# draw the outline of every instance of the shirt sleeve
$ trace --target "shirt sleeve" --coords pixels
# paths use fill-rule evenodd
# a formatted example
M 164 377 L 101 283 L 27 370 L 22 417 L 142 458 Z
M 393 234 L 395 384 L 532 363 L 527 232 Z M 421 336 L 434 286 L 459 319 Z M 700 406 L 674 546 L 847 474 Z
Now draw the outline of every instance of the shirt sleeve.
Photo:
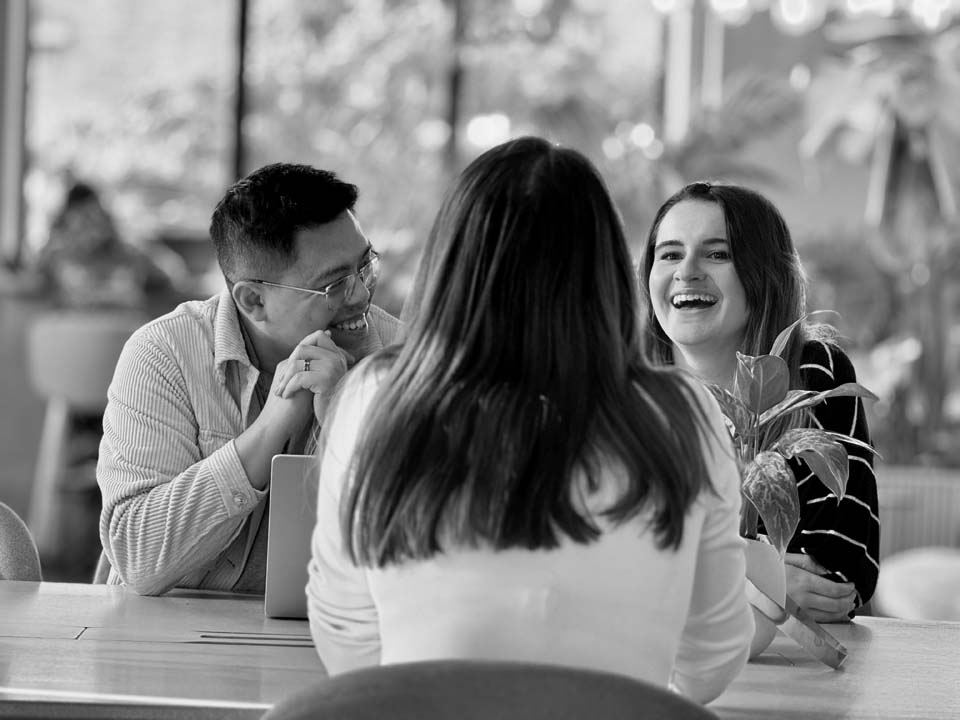
M 340 510 L 343 493 L 350 480 L 350 464 L 365 411 L 374 392 L 376 383 L 359 367 L 344 386 L 332 417 L 326 424 L 329 430 L 322 450 L 317 505 L 317 522 L 312 537 L 312 548 L 307 589 L 309 624 L 316 649 L 329 675 L 367 666 L 379 665 L 380 660 L 380 632 L 378 612 L 370 589 L 366 570 L 354 564 L 347 553 Z
M 808 554 L 833 573 L 835 579 L 854 583 L 858 594 L 858 606 L 867 602 L 874 594 L 879 570 L 879 526 L 877 488 L 872 453 L 847 442 L 849 473 L 844 499 L 838 500 L 803 461 L 792 461 L 791 465 L 797 478 L 801 509 L 799 525 L 788 547 L 788 552 Z M 810 342 L 802 355 L 801 372 L 807 388 L 817 391 L 827 390 L 857 379 L 850 359 L 836 346 L 820 342 Z M 815 408 L 815 421 L 823 429 L 847 435 L 871 445 L 862 399 L 854 397 L 830 398 Z
M 745 665 L 754 631 L 754 620 L 746 596 L 744 542 L 739 533 L 740 497 L 740 479 L 733 448 L 718 405 L 705 389 L 697 388 L 697 396 L 706 412 L 707 426 L 700 435 L 713 490 L 705 489 L 698 500 L 707 506 L 698 540 L 699 544 L 690 609 L 679 645 L 671 683 L 684 695 L 705 703 L 719 696 Z
M 109 390 L 97 474 L 103 500 L 99 532 L 106 555 L 124 583 L 143 595 L 163 594 L 192 572 L 211 566 L 242 528 L 245 519 L 267 494 L 251 487 L 230 437 L 203 437 L 180 366 L 158 341 L 141 330 L 134 334 L 123 349 Z

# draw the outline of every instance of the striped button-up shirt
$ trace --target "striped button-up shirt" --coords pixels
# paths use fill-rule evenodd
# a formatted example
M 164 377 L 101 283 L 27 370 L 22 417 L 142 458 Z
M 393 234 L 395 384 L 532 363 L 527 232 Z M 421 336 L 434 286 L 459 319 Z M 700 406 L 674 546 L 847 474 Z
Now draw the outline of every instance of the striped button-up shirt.
M 240 577 L 262 515 L 267 492 L 254 489 L 241 464 L 234 441 L 256 418 L 254 391 L 260 373 L 247 356 L 236 307 L 227 289 L 208 300 L 183 303 L 170 313 L 142 327 L 126 342 L 109 389 L 97 474 L 103 500 L 99 535 L 112 568 L 107 583 L 126 583 L 142 594 L 160 594 L 175 586 L 229 591 Z M 400 322 L 373 305 L 368 316 L 371 330 L 384 346 L 394 342 Z

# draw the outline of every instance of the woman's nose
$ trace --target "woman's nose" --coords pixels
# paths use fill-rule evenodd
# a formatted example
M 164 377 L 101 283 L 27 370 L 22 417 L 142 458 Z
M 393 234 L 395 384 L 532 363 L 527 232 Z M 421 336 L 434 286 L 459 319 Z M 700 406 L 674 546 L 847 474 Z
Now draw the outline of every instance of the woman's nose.
M 702 278 L 704 274 L 697 258 L 692 256 L 688 256 L 681 261 L 677 267 L 674 274 L 675 279 L 680 280 L 693 280 Z

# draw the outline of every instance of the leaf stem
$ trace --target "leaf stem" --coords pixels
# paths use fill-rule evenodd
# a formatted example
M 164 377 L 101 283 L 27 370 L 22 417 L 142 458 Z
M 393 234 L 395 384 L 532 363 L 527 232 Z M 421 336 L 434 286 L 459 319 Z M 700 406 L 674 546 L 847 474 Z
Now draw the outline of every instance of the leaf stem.
M 753 504 L 748 500 L 744 499 L 741 512 L 740 535 L 745 538 L 756 539 L 758 535 L 757 529 L 759 516 Z

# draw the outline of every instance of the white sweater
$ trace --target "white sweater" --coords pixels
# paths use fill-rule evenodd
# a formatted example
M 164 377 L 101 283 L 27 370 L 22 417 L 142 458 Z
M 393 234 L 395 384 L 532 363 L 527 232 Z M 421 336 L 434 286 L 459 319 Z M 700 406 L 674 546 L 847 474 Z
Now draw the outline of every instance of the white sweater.
M 718 406 L 704 389 L 696 390 L 707 409 L 713 431 L 703 433 L 714 492 L 704 491 L 686 514 L 683 543 L 677 551 L 657 549 L 647 513 L 616 528 L 602 518 L 595 520 L 604 531 L 597 541 L 584 545 L 568 540 L 552 551 L 452 548 L 426 561 L 407 562 L 381 569 L 355 567 L 344 552 L 339 511 L 342 494 L 350 479 L 347 468 L 365 412 L 378 387 L 372 372 L 361 373 L 348 380 L 324 451 L 307 591 L 310 625 L 318 652 L 330 675 L 368 665 L 439 659 L 492 659 L 543 662 L 619 673 L 664 686 L 671 684 L 689 697 L 704 703 L 718 696 L 744 666 L 755 626 L 745 595 L 743 542 L 738 534 L 740 501 L 739 478 Z M 590 513 L 607 507 L 617 498 L 623 480 L 612 467 L 598 492 L 582 500 Z

